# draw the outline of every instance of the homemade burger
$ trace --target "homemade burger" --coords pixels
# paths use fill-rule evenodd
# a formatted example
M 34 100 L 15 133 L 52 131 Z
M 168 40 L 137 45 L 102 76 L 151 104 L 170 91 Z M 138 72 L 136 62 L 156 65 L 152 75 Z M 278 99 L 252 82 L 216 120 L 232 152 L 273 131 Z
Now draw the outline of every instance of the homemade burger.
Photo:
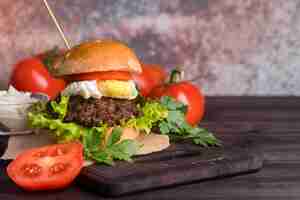
M 87 160 L 93 160 L 100 163 L 112 164 L 114 160 L 131 160 L 131 156 L 147 154 L 163 150 L 169 146 L 169 135 L 173 139 L 191 139 L 195 144 L 207 146 L 217 144 L 217 139 L 206 130 L 189 125 L 185 120 L 186 105 L 176 101 L 170 97 L 164 97 L 160 99 L 148 99 L 140 96 L 132 75 L 136 73 L 141 73 L 142 69 L 139 60 L 133 51 L 124 44 L 118 41 L 108 40 L 98 40 L 83 43 L 69 50 L 55 59 L 49 70 L 55 77 L 62 77 L 69 82 L 67 86 L 55 100 L 45 103 L 40 102 L 31 107 L 28 117 L 30 126 L 34 128 L 50 129 L 59 142 L 78 141 L 84 145 L 84 155 Z
M 68 52 L 56 62 L 51 72 L 56 76 L 63 76 L 71 82 L 61 94 L 71 96 L 69 103 L 68 112 L 65 118 L 65 122 L 75 122 L 81 125 L 89 127 L 97 126 L 101 122 L 106 123 L 110 126 L 120 125 L 121 121 L 138 115 L 137 105 L 135 99 L 139 95 L 131 75 L 133 73 L 141 73 L 141 66 L 136 56 L 133 51 L 123 44 L 119 42 L 107 40 L 88 42 L 79 45 Z
M 163 150 L 169 146 L 169 137 L 165 135 L 151 133 L 150 130 L 143 131 L 137 129 L 134 120 L 142 117 L 143 113 L 139 107 L 139 102 L 137 99 L 139 93 L 132 78 L 132 73 L 141 73 L 142 69 L 139 60 L 133 51 L 124 44 L 118 41 L 108 40 L 96 40 L 83 43 L 73 48 L 57 58 L 49 70 L 52 75 L 66 79 L 69 83 L 65 89 L 61 92 L 61 96 L 54 101 L 48 102 L 44 108 L 46 110 L 38 110 L 44 106 L 38 105 L 34 105 L 29 115 L 29 121 L 31 126 L 38 128 L 44 128 L 49 129 L 55 132 L 57 137 L 60 142 L 78 140 L 83 142 L 87 134 L 92 130 L 101 132 L 102 146 L 105 146 L 109 137 L 112 133 L 114 128 L 119 128 L 121 131 L 120 142 L 126 140 L 135 142 L 136 148 L 136 152 L 129 152 L 133 155 L 141 155 Z M 92 155 L 86 159 L 94 159 Z M 135 145 L 129 145 L 130 148 Z

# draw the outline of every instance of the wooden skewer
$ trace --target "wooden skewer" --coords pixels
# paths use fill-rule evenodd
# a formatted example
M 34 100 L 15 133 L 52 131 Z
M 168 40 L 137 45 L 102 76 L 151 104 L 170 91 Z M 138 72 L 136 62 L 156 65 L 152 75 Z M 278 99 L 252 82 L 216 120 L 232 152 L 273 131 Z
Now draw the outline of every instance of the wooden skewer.
M 49 14 L 57 28 L 68 50 L 69 48 L 70 50 L 71 46 L 64 33 L 62 27 L 58 22 L 54 14 L 54 13 L 50 7 L 47 1 L 48 0 L 43 0 L 44 4 L 47 9 Z

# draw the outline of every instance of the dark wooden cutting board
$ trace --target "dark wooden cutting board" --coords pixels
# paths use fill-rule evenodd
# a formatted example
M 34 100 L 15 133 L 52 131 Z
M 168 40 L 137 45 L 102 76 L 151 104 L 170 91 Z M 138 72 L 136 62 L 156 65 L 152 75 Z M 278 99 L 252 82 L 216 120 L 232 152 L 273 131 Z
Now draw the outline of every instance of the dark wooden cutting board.
M 186 183 L 190 183 L 196 181 L 204 180 L 242 174 L 256 171 L 262 168 L 263 164 L 263 157 L 258 147 L 255 142 L 248 139 L 240 139 L 235 137 L 229 138 L 223 140 L 223 147 L 216 147 L 205 149 L 187 142 L 174 144 L 164 151 L 145 156 L 137 157 L 133 163 L 119 162 L 113 167 L 101 165 L 94 165 L 83 169 L 81 174 L 77 180 L 80 185 L 103 195 L 114 196 L 140 191 Z
M 78 184 L 92 191 L 108 196 L 117 196 L 130 193 L 175 185 L 210 179 L 243 174 L 256 171 L 262 168 L 263 164 L 263 157 L 259 147 L 255 141 L 255 137 L 239 137 L 236 135 L 225 134 L 221 135 L 217 135 L 222 141 L 222 147 L 218 147 L 202 148 L 187 141 L 179 143 L 173 144 L 167 149 L 161 152 L 155 153 L 149 155 L 136 157 L 133 163 L 121 162 L 117 162 L 114 167 L 102 165 L 94 165 L 84 168 L 77 180 Z M 0 157 L 5 150 L 7 143 L 8 137 L 0 137 Z M 244 126 L 240 126 L 241 130 L 247 129 L 248 125 Z M 223 125 L 220 131 L 222 134 L 225 130 Z M 207 125 L 213 129 L 219 126 L 214 126 Z M 7 130 L 1 124 L 0 129 Z

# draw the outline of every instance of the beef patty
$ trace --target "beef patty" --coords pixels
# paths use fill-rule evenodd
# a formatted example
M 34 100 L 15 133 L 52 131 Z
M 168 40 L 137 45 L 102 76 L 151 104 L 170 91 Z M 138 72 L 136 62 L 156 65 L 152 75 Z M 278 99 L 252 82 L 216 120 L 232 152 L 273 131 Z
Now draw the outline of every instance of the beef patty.
M 136 101 L 134 100 L 115 99 L 113 98 L 103 97 L 99 99 L 92 98 L 86 99 L 80 96 L 71 96 L 69 101 L 68 110 L 64 121 L 69 122 L 74 122 L 87 127 L 98 126 L 100 122 L 107 123 L 109 126 L 120 125 L 121 120 L 127 120 L 134 116 L 140 115 L 138 111 Z

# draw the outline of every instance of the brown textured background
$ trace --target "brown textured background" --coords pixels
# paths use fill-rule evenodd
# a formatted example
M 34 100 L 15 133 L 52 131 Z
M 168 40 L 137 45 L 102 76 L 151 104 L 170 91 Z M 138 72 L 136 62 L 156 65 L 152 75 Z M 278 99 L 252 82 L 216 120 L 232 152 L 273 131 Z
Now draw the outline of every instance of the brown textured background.
M 160 63 L 169 69 L 178 66 L 185 67 L 187 79 L 192 79 L 205 90 L 207 95 L 300 95 L 300 0 L 158 0 L 49 0 L 72 43 L 76 44 L 82 41 L 95 38 L 113 38 L 123 40 L 136 50 L 139 57 L 145 62 Z M 62 43 L 43 5 L 41 0 L 0 0 L 0 87 L 5 89 L 13 64 L 18 60 L 51 48 L 56 45 L 63 47 Z

